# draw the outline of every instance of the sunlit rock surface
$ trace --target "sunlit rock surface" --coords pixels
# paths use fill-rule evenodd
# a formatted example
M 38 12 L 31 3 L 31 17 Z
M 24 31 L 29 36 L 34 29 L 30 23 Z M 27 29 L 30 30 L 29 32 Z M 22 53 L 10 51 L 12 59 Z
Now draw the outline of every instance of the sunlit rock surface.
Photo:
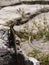
M 29 29 L 25 31 L 30 32 L 31 28 L 32 30 L 32 21 L 35 21 L 37 25 L 40 24 L 40 27 L 43 28 L 44 28 L 43 22 L 45 21 L 43 20 L 45 15 L 46 18 L 47 23 L 49 20 L 49 12 L 45 12 L 45 13 L 44 15 L 44 12 L 40 12 L 39 10 L 41 10 L 43 8 L 48 8 L 49 11 L 49 5 L 43 5 L 37 4 L 35 5 L 31 4 L 33 5 L 25 4 L 23 3 L 26 2 L 32 2 L 37 0 L 0 0 L 0 63 L 1 61 L 0 65 L 15 65 L 13 64 L 17 65 L 15 64 L 20 65 L 39 65 L 39 62 L 36 64 L 36 62 L 35 60 L 35 64 L 34 63 L 33 59 L 33 58 L 26 57 L 26 54 L 31 51 L 33 50 L 33 48 L 39 49 L 43 51 L 45 52 L 43 53 L 49 52 L 48 48 L 49 50 L 49 48 L 45 46 L 49 46 L 46 42 L 44 46 L 44 44 L 42 44 L 38 41 L 33 41 L 32 44 L 27 44 L 29 43 L 28 40 L 23 42 L 21 42 L 21 38 L 20 40 L 17 36 L 14 35 L 17 35 L 15 34 L 13 35 L 11 32 L 10 28 L 12 24 L 14 27 L 13 28 L 14 30 L 19 32 L 20 31 L 24 31 L 24 29 L 25 25 L 26 25 L 30 26 L 27 28 Z M 34 31 L 32 32 L 37 33 L 38 30 L 36 26 L 33 25 L 34 27 Z M 13 36 L 15 36 L 15 42 L 16 40 L 15 44 L 16 42 L 16 49 L 15 51 L 15 46 L 13 46 L 14 44 L 13 45 L 14 41 L 13 37 L 14 38 Z M 34 19 L 32 19 L 32 15 L 33 15 L 38 11 L 39 11 L 38 15 L 33 16 Z M 24 24 L 22 23 L 27 21 L 29 23 L 22 25 L 22 26 L 19 24 Z M 17 44 L 17 40 L 18 42 L 19 40 L 21 44 L 19 44 L 19 41 Z M 44 1 L 49 1 L 47 0 L 43 0 Z M 17 26 L 18 25 L 19 25 L 21 26 Z M 39 42 L 40 44 L 38 45 Z M 42 1 L 40 0 L 38 0 L 40 1 Z M 37 44 L 35 43 L 37 42 Z M 49 26 L 49 23 L 48 24 Z
M 16 26 L 15 24 L 14 29 L 17 32 L 18 31 L 18 32 L 23 32 L 25 30 L 26 32 L 29 32 L 32 31 L 33 34 L 36 34 L 39 30 L 38 30 L 38 25 L 39 25 L 40 29 L 44 29 L 46 27 L 46 29 L 48 32 L 47 25 L 49 26 L 49 22 L 48 21 L 49 21 L 49 12 L 46 12 L 46 13 L 42 13 L 38 15 L 37 16 L 30 20 L 25 24 L 24 25 Z M 28 44 L 30 42 L 27 40 L 27 41 L 21 43 L 21 46 L 23 50 L 25 51 L 26 54 L 34 49 L 33 48 L 38 49 L 43 52 L 42 53 L 45 53 L 48 54 L 49 53 L 49 47 L 48 46 L 49 46 L 48 42 L 49 43 L 49 41 L 46 42 L 43 42 L 43 40 L 41 39 L 40 40 L 34 40 L 34 41 L 33 40 L 31 44 Z M 33 24 L 35 21 L 36 25 L 35 24 Z M 46 22 L 46 25 L 43 23 Z M 33 30 L 32 30 L 32 27 L 33 27 Z M 25 27 L 27 27 L 25 28 Z M 37 26 L 36 26 L 37 25 Z
M 39 10 L 45 7 L 45 8 L 49 7 L 47 4 L 46 6 L 40 5 L 42 6 L 36 5 L 20 5 L 16 6 L 12 6 L 6 7 L 0 10 L 0 24 L 6 25 L 10 25 L 15 23 L 16 24 L 22 23 L 28 20 L 29 18 L 30 20 L 30 16 L 34 14 Z M 23 12 L 24 12 L 24 13 L 23 14 Z M 12 16 L 11 17 L 11 15 L 12 15 Z
M 19 3 L 23 2 L 27 2 L 38 1 L 42 1 L 40 0 L 0 0 L 0 6 L 5 6 L 17 4 L 16 5 Z M 47 0 L 42 0 L 45 1 L 49 1 Z
M 27 32 L 30 32 L 32 30 L 32 33 L 34 34 L 34 33 L 36 34 L 39 30 L 38 30 L 38 27 L 37 27 L 39 23 L 39 26 L 41 29 L 44 29 L 45 28 L 45 26 L 47 27 L 47 25 L 49 26 L 49 22 L 48 21 L 49 21 L 49 12 L 46 13 L 44 13 L 37 16 L 33 19 L 29 21 L 29 20 L 28 23 L 21 26 L 14 26 L 14 30 L 20 32 L 20 31 L 23 32 L 25 29 Z M 22 49 L 25 51 L 26 54 L 31 51 L 33 50 L 33 48 L 38 49 L 43 52 L 42 53 L 45 53 L 48 54 L 49 53 L 49 41 L 43 42 L 43 40 L 41 39 L 40 40 L 33 40 L 31 44 L 28 44 L 30 42 L 28 40 L 24 42 L 21 42 L 21 47 L 22 47 Z M 46 25 L 44 25 L 44 22 L 47 22 L 47 24 Z M 37 26 L 34 25 L 33 22 L 35 22 Z M 44 20 L 44 17 L 45 17 L 45 20 Z M 32 30 L 32 27 L 33 27 L 33 30 Z M 27 27 L 25 28 L 25 27 Z M 47 30 L 48 31 L 48 29 Z M 46 21 L 45 21 L 46 20 Z
M 0 0 L 0 6 L 3 6 L 12 5 L 16 3 L 19 3 L 19 0 Z
M 20 19 L 21 22 L 23 20 L 26 21 L 26 17 L 29 17 L 29 16 L 30 15 L 35 12 L 36 12 L 37 8 L 40 9 L 39 5 L 35 6 L 37 5 L 33 6 L 35 5 L 17 5 L 19 6 L 14 6 L 6 7 L 0 10 L 0 22 L 1 20 L 0 24 L 3 24 L 10 23 L 10 21 L 16 22 L 16 21 Z M 21 14 L 23 14 L 22 12 L 24 11 L 24 16 L 25 14 L 26 16 L 24 19 Z M 20 12 L 17 11 L 21 10 L 20 11 Z M 33 11 L 31 10 L 34 9 Z M 29 14 L 28 16 L 28 12 Z M 42 6 L 41 5 L 41 7 L 42 7 Z M 11 17 L 11 15 L 12 15 L 12 16 Z M 21 19 L 22 19 L 22 20 L 21 21 Z

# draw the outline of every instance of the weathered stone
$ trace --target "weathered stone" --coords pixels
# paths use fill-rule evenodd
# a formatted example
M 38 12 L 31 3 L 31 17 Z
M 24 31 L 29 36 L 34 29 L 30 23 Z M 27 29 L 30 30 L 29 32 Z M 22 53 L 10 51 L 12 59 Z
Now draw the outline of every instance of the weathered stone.
M 18 65 L 40 65 L 40 63 L 37 59 L 30 57 L 26 56 L 22 49 L 19 49 L 17 55 L 17 59 Z
M 24 22 L 26 22 L 31 19 L 30 18 L 37 16 L 37 14 L 39 15 L 39 14 L 41 14 L 43 11 L 41 9 L 45 7 L 45 8 L 48 8 L 45 11 L 49 10 L 49 5 L 46 5 L 47 6 L 41 5 L 39 6 L 39 5 L 18 5 L 18 6 L 10 6 L 10 7 L 6 7 L 0 10 L 0 23 L 1 25 L 7 25 L 9 26 L 14 24 L 16 25 L 16 24 L 19 25 L 19 24 L 23 24 Z M 33 11 L 32 10 L 33 10 Z M 41 10 L 41 11 L 40 10 Z M 24 12 L 24 13 L 23 13 Z M 37 12 L 37 13 L 36 13 Z
M 11 5 L 18 3 L 19 3 L 19 0 L 0 0 L 0 6 L 4 6 Z
M 32 5 L 26 5 L 26 4 L 23 4 L 23 3 L 32 3 L 32 2 L 35 3 L 35 1 L 37 2 L 36 0 L 0 0 L 0 7 L 3 7 L 2 9 L 0 8 L 0 65 L 14 65 L 15 64 L 15 65 L 17 64 L 17 65 L 33 65 L 34 64 L 34 65 L 39 65 L 39 62 L 38 61 L 35 61 L 35 59 L 33 60 L 33 58 L 27 57 L 25 55 L 22 51 L 20 47 L 19 42 L 17 42 L 18 40 L 16 38 L 14 38 L 14 36 L 15 34 L 13 35 L 13 32 L 11 32 L 11 29 L 9 27 L 14 26 L 14 25 L 20 25 L 20 24 L 23 24 L 23 21 L 25 23 L 31 21 L 32 18 L 34 18 L 35 16 L 39 15 L 39 14 L 44 13 L 49 11 L 49 5 L 44 6 L 44 5 L 34 5 L 32 4 Z M 15 31 L 17 31 L 16 27 L 13 27 Z M 46 3 L 48 0 L 44 0 L 43 2 L 45 1 Z M 14 44 L 16 43 L 16 48 Z M 41 0 L 38 1 L 39 4 L 39 1 L 40 1 L 41 4 Z M 26 48 L 28 47 L 25 44 Z M 20 4 L 17 6 L 17 4 Z M 28 49 L 28 52 L 30 48 Z M 22 5 L 20 5 L 22 3 Z M 11 7 L 10 5 L 12 5 Z M 15 5 L 15 6 L 12 6 Z M 5 6 L 7 6 L 5 7 Z M 44 8 L 46 8 L 44 9 Z M 5 26 L 5 25 L 7 25 Z M 16 41 L 14 42 L 14 41 Z M 34 2 L 33 1 L 34 1 Z M 44 11 L 43 11 L 44 10 Z M 48 13 L 49 14 L 49 13 Z M 39 19 L 38 19 L 39 20 Z M 19 27 L 20 28 L 20 27 Z M 20 29 L 19 29 L 20 30 Z M 15 40 L 16 39 L 16 40 Z M 26 43 L 26 42 L 25 42 Z
M 10 45 L 13 44 L 12 42 L 12 38 L 10 36 L 10 28 L 5 26 L 3 28 L 1 24 L 0 29 L 0 65 L 12 65 L 16 64 L 16 57 L 15 53 L 14 46 Z M 10 44 L 10 43 L 11 43 L 12 44 Z
M 17 4 L 15 5 L 22 3 L 30 3 L 30 2 L 34 4 L 35 3 L 40 3 L 41 5 L 42 1 L 42 0 L 0 0 L 0 6 L 5 6 L 12 5 Z M 47 3 L 46 2 L 48 3 L 48 0 L 43 0 L 43 2 Z

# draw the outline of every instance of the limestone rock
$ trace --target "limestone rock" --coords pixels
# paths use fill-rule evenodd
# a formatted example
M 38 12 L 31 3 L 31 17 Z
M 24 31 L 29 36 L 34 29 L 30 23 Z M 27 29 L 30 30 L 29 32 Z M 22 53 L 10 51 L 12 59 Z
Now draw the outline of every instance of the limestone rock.
M 11 5 L 18 3 L 19 3 L 19 0 L 0 0 L 0 6 L 4 6 Z
M 19 3 L 26 2 L 24 3 L 28 2 L 32 2 L 33 3 L 35 1 L 42 1 L 40 0 L 0 0 L 0 6 L 5 6 L 17 4 L 16 5 Z M 47 0 L 42 0 L 45 1 L 49 1 Z
M 0 10 L 0 24 L 3 25 L 9 25 L 9 26 L 15 23 L 15 25 L 18 24 L 16 25 L 21 24 L 22 24 L 28 20 L 29 20 L 32 15 L 33 15 L 39 10 L 45 7 L 46 9 L 48 7 L 49 9 L 49 6 L 47 4 L 46 6 L 42 5 L 41 6 L 37 5 L 19 5 L 17 6 L 12 6 L 6 7 Z
M 40 9 L 47 8 L 48 8 L 48 9 L 45 9 L 46 13 L 47 11 L 48 10 L 49 11 L 49 6 L 49 5 L 43 6 L 45 5 L 32 5 L 34 4 L 30 5 L 22 4 L 20 3 L 27 2 L 32 2 L 37 0 L 30 0 L 32 1 L 28 0 L 0 0 L 0 7 L 3 7 L 2 9 L 0 8 L 0 65 L 15 65 L 13 64 L 18 65 L 33 65 L 34 61 L 33 63 L 33 60 L 29 59 L 29 56 L 28 59 L 22 51 L 24 50 L 21 50 L 21 48 L 19 44 L 17 43 L 18 39 L 17 41 L 18 37 L 16 40 L 17 45 L 16 46 L 16 51 L 15 48 L 14 42 L 15 44 L 14 40 L 15 40 L 14 36 L 15 34 L 13 36 L 12 32 L 13 33 L 12 31 L 11 33 L 10 26 L 14 25 L 12 26 L 18 25 L 31 21 L 33 17 L 36 18 L 34 17 L 38 15 L 36 14 L 40 15 L 38 14 L 44 13 L 43 10 Z M 15 31 L 17 29 L 13 27 Z M 32 47 L 29 47 L 28 50 L 29 52 L 29 48 L 31 50 L 30 48 Z M 25 43 L 26 48 L 27 48 L 28 44 L 27 47 L 26 45 Z M 43 0 L 46 1 L 48 0 Z M 20 5 L 17 5 L 18 4 Z
M 12 39 L 9 37 L 10 36 L 10 28 L 5 26 L 3 27 L 2 25 L 0 25 L 0 65 L 14 65 L 16 63 L 16 58 L 15 57 L 17 56 L 15 55 L 15 50 L 14 50 L 14 47 L 11 47 L 10 43 L 12 43 Z M 9 39 L 10 38 L 10 39 Z M 11 41 L 11 42 L 10 42 Z
M 17 55 L 18 65 L 40 65 L 40 63 L 37 59 L 30 57 L 26 56 L 24 52 L 22 52 L 24 51 L 19 49 L 19 51 Z

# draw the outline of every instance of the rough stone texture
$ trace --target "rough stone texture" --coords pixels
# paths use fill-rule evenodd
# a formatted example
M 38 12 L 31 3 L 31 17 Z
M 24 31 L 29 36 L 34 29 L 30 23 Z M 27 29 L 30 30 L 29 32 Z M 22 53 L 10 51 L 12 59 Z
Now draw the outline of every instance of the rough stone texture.
M 46 27 L 48 25 L 49 27 L 49 21 L 48 23 L 49 19 L 49 12 L 44 12 L 46 13 L 42 13 L 38 15 L 32 19 L 28 21 L 29 22 L 21 26 L 16 26 L 15 24 L 14 29 L 15 31 L 22 32 L 25 30 L 28 32 L 32 30 L 33 34 L 35 33 L 36 34 L 39 30 L 38 29 L 37 25 L 38 26 L 39 23 L 39 27 L 42 29 L 45 28 L 44 22 L 46 22 L 47 22 Z M 41 40 L 35 41 L 37 40 L 33 41 L 32 40 L 32 45 L 27 43 L 29 42 L 28 41 L 22 42 L 21 41 L 21 46 L 23 50 L 24 50 L 26 54 L 31 51 L 34 49 L 32 48 L 38 49 L 36 50 L 40 49 L 39 50 L 43 52 L 41 53 L 45 53 L 48 54 L 49 52 L 49 42 L 47 41 L 48 42 L 43 42 L 43 40 L 39 39 Z M 31 12 L 34 12 L 36 10 L 36 6 L 34 4 L 33 8 L 34 11 Z M 33 24 L 34 20 L 37 26 L 33 25 L 35 24 Z M 45 7 L 49 7 L 49 5 L 44 5 L 46 6 Z M 45 16 L 46 21 L 44 19 Z M 42 7 L 44 7 L 45 6 L 41 6 Z M 33 31 L 32 29 L 33 26 Z M 25 27 L 26 25 L 26 29 Z M 40 5 L 39 7 L 40 8 Z M 29 9 L 29 8 L 28 7 L 28 9 Z M 28 27 L 27 28 L 27 26 L 28 26 Z M 35 7 L 34 7 L 34 6 L 35 6 Z M 38 8 L 38 7 L 37 7 L 37 8 Z M 34 9 L 35 8 L 35 10 Z
M 8 29 L 5 25 L 4 28 L 1 24 L 0 29 L 0 65 L 12 65 L 16 64 L 15 52 L 14 47 L 14 45 L 12 48 L 12 45 L 11 46 L 9 42 L 11 41 L 12 44 L 12 40 L 13 39 L 9 39 L 10 37 L 9 38 L 10 34 L 10 28 L 8 26 Z
M 36 12 L 37 9 L 36 6 L 33 5 L 17 5 L 19 6 L 14 6 L 6 7 L 0 10 L 0 24 L 6 24 L 11 22 L 9 21 L 16 22 L 17 24 L 17 20 L 22 19 L 21 22 L 23 19 L 21 13 L 21 10 L 20 13 L 16 10 L 19 10 L 19 8 L 23 10 L 22 11 L 24 11 L 26 14 L 26 18 L 28 15 L 27 14 L 28 12 L 31 16 L 32 12 L 34 12 L 32 13 Z M 33 7 L 34 6 L 34 11 L 32 11 Z M 39 7 L 39 6 L 38 4 L 37 7 Z M 26 19 L 25 17 L 24 22 Z M 39 9 L 41 8 L 37 8 Z M 12 16 L 11 17 L 11 15 L 12 15 Z
M 47 12 L 47 9 L 49 12 L 49 5 L 44 5 L 46 6 L 42 5 L 38 5 L 40 4 L 36 5 L 31 4 L 33 5 L 25 4 L 22 3 L 26 2 L 24 3 L 28 2 L 29 4 L 29 2 L 38 1 L 36 0 L 0 0 L 0 65 L 15 65 L 13 64 L 17 65 L 15 64 L 20 65 L 33 65 L 34 63 L 33 60 L 29 59 L 29 57 L 27 57 L 26 58 L 25 53 L 21 52 L 24 51 L 26 49 L 28 50 L 25 52 L 32 50 L 32 49 L 28 44 L 28 43 L 28 42 L 23 42 L 26 43 L 27 43 L 27 44 L 23 45 L 23 43 L 21 47 L 20 49 L 20 45 L 17 43 L 17 41 L 19 40 L 16 40 L 17 46 L 16 44 L 16 53 L 15 51 L 15 47 L 13 43 L 14 43 L 13 34 L 11 33 L 14 33 L 10 31 L 12 30 L 8 30 L 11 28 L 8 28 L 12 25 L 14 25 L 14 27 L 13 27 L 15 31 L 19 31 L 23 29 L 20 29 L 24 26 L 21 27 L 21 26 L 17 28 L 16 24 L 17 25 L 23 24 L 23 22 L 26 23 L 27 22 L 31 22 L 32 24 L 32 18 L 33 18 L 38 21 L 40 18 L 37 19 L 37 17 L 34 16 L 37 16 L 38 13 L 38 17 L 39 17 L 39 14 L 44 13 L 43 10 L 40 9 L 47 8 L 45 11 Z M 47 18 L 48 20 L 49 14 L 49 13 L 46 13 L 45 16 L 47 14 L 48 17 Z M 45 1 L 49 1 L 49 0 L 42 0 Z M 42 1 L 40 0 L 39 0 L 40 2 Z M 34 64 L 36 65 L 37 65 L 39 64 Z M 30 23 L 29 24 L 31 27 Z M 23 48 L 22 49 L 21 51 L 21 48 Z M 35 14 L 36 12 L 37 14 Z M 11 5 L 13 6 L 10 6 Z M 42 17 L 41 18 L 42 20 Z M 20 30 L 17 30 L 18 29 Z M 28 49 L 27 47 L 28 46 Z
M 39 5 L 41 6 L 37 5 L 19 5 L 17 6 L 12 6 L 6 7 L 0 10 L 0 24 L 6 25 L 10 25 L 9 26 L 14 23 L 17 24 L 19 24 L 25 22 L 29 19 L 30 19 L 30 17 L 36 13 L 38 11 L 43 8 L 44 8 L 44 7 L 49 9 L 49 5 L 43 6 L 45 5 Z M 32 12 L 32 10 L 33 10 L 33 11 Z M 24 12 L 24 13 L 23 14 L 23 12 Z M 11 15 L 12 15 L 12 16 L 11 17 Z M 24 18 L 24 16 L 25 16 L 25 17 Z
M 17 60 L 18 64 L 19 65 L 40 65 L 40 62 L 34 58 L 26 56 L 22 49 L 19 49 L 17 54 L 17 58 L 18 62 Z
M 32 24 L 34 23 L 32 22 L 35 21 L 38 27 L 38 23 L 41 29 L 45 28 L 45 25 L 42 23 L 45 22 L 44 17 L 46 18 L 46 23 L 47 21 L 46 27 L 48 25 L 49 27 L 49 21 L 48 23 L 49 19 L 49 12 L 46 13 L 43 13 L 39 15 L 32 19 L 33 20 L 28 21 L 28 23 L 21 26 L 14 26 L 14 30 L 20 32 L 20 31 L 23 32 L 25 30 L 28 32 L 31 31 L 31 29 L 34 35 L 35 32 L 35 35 L 38 31 L 38 28 Z M 42 53 L 48 54 L 49 52 L 49 41 L 45 42 L 44 43 L 42 39 L 38 40 L 36 40 L 32 41 L 32 44 L 28 44 L 28 41 L 22 42 L 21 41 L 21 46 L 23 50 L 24 50 L 26 54 L 31 51 L 34 49 L 32 48 L 38 49 L 36 50 L 40 49 L 38 50 L 42 51 Z M 29 26 L 28 27 L 28 30 L 27 27 L 25 28 L 24 29 L 25 26 Z M 32 25 L 33 27 L 34 30 L 33 31 L 32 29 Z
M 33 1 L 37 2 L 35 1 L 39 2 L 37 1 L 43 1 L 41 0 L 0 0 L 0 6 L 5 6 L 17 4 L 16 5 L 19 3 L 24 2 L 35 2 Z M 49 0 L 43 0 L 44 1 L 49 1 Z
M 12 5 L 19 2 L 19 0 L 0 0 L 0 6 L 3 6 Z

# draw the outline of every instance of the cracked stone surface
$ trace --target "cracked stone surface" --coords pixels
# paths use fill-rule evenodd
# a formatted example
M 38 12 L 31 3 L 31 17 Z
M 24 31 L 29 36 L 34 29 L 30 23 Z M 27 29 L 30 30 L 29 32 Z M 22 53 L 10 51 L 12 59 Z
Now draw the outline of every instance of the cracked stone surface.
M 18 3 L 25 2 L 37 1 L 43 1 L 41 0 L 0 0 L 0 6 L 6 6 L 16 4 L 17 6 Z M 45 1 L 49 1 L 49 0 L 42 0 Z
M 8 47 L 10 46 L 9 41 L 10 41 L 9 38 L 10 33 L 8 32 L 10 32 L 10 28 L 8 27 L 9 28 L 4 27 L 4 29 L 1 25 L 0 28 L 0 65 L 11 65 L 9 64 L 13 65 L 16 61 L 15 56 L 15 51 L 13 47 L 11 48 L 12 47 Z M 12 49 L 13 49 L 13 50 L 12 51 Z
M 14 65 L 15 64 L 16 65 L 17 63 L 16 62 L 16 58 L 14 46 L 12 44 L 14 40 L 13 39 L 12 33 L 11 35 L 10 32 L 11 34 L 10 27 L 11 26 L 13 25 L 14 27 L 12 28 L 16 31 L 22 31 L 24 29 L 23 26 L 29 24 L 27 25 L 32 26 L 32 20 L 36 19 L 35 20 L 35 21 L 41 24 L 41 29 L 43 26 L 43 24 L 42 21 L 43 23 L 44 13 L 41 9 L 45 8 L 48 10 L 44 10 L 48 12 L 45 12 L 45 15 L 47 19 L 47 23 L 49 19 L 49 11 L 48 13 L 49 9 L 49 5 L 45 5 L 35 4 L 37 5 L 30 4 L 32 5 L 28 4 L 24 4 L 21 2 L 26 2 L 35 1 L 37 0 L 20 0 L 22 1 L 18 0 L 0 0 L 0 65 Z M 30 61 L 29 58 L 27 58 L 23 52 L 24 50 L 26 54 L 27 53 L 29 52 L 27 51 L 32 51 L 33 48 L 29 45 L 31 44 L 28 44 L 28 41 L 24 41 L 26 42 L 21 42 L 21 45 L 17 44 L 19 45 L 16 45 L 17 48 L 15 49 L 19 52 L 16 52 L 19 54 L 17 54 L 18 65 L 27 65 L 25 64 L 29 65 L 33 65 L 33 62 Z M 43 48 L 43 51 L 45 48 L 46 50 L 49 49 L 48 46 L 46 49 L 45 47 L 45 46 L 49 44 L 45 43 L 44 47 L 43 44 L 42 45 L 41 44 L 38 45 L 39 41 L 33 41 L 32 45 L 35 45 L 32 47 L 35 47 L 37 49 L 41 48 L 39 49 Z M 30 22 L 21 26 L 21 23 L 22 25 L 23 23 L 23 21 L 24 23 L 28 22 Z M 37 42 L 37 44 L 36 45 L 33 43 Z M 42 0 L 45 1 L 49 1 L 49 0 Z M 22 3 L 23 4 L 18 4 L 18 3 Z M 37 30 L 33 32 L 35 32 L 38 30 L 34 29 Z M 40 48 L 39 45 L 41 45 L 41 46 Z M 34 19 L 32 19 L 33 16 Z M 41 20 L 41 22 L 38 21 Z M 31 28 L 32 27 L 28 28 L 31 29 Z M 20 25 L 20 26 L 16 26 L 19 25 Z M 15 37 L 17 38 L 17 36 Z M 19 40 L 15 40 L 17 41 Z M 36 13 L 38 14 L 35 14 Z
M 0 24 L 2 24 L 2 25 L 10 25 L 12 23 L 12 24 L 15 23 L 15 24 L 23 23 L 24 21 L 27 21 L 30 17 L 32 14 L 35 14 L 37 12 L 37 10 L 39 10 L 41 9 L 44 8 L 44 7 L 46 8 L 49 7 L 49 5 L 44 6 L 44 5 L 39 6 L 39 5 L 18 5 L 18 6 L 9 6 L 9 7 L 5 7 L 4 8 L 0 10 Z M 24 15 L 23 15 L 23 12 L 24 12 Z M 13 15 L 11 16 L 11 15 Z M 18 23 L 18 22 L 20 22 Z M 20 10 L 20 11 L 19 10 Z M 25 16 L 25 17 L 24 17 Z

